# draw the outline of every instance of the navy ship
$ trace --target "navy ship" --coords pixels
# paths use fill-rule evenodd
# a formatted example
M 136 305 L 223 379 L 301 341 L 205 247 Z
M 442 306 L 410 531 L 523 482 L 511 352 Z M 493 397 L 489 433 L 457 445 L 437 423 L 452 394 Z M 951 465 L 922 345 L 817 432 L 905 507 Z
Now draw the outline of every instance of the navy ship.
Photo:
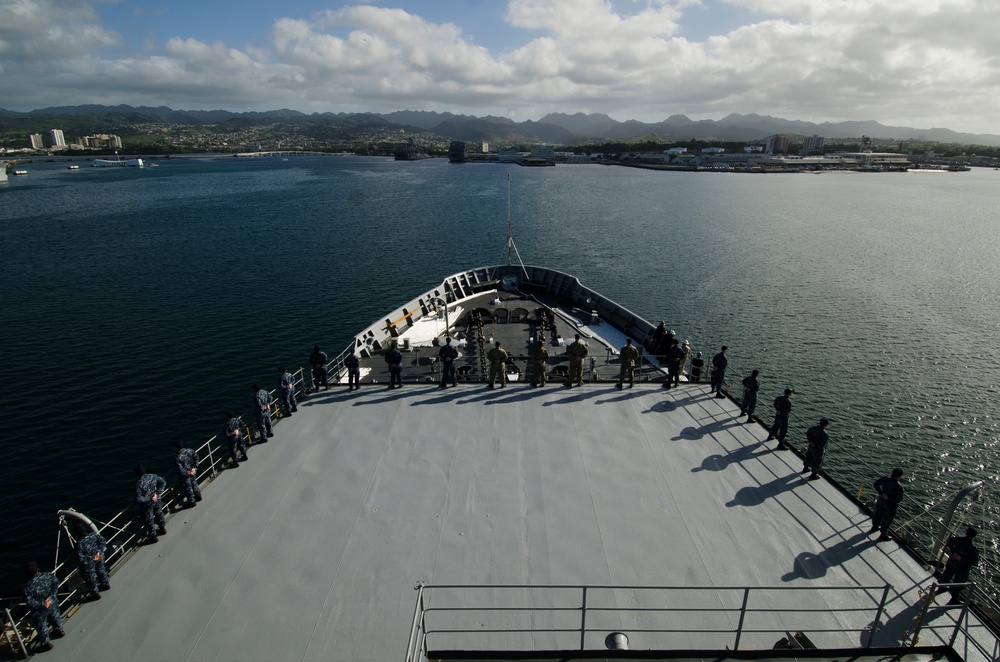
M 394 155 L 394 159 L 398 161 L 411 161 L 432 158 L 427 154 L 421 151 L 414 141 L 411 140 L 407 143 L 396 148 Z
M 464 163 L 466 160 L 466 144 L 462 141 L 452 141 L 449 147 L 448 156 L 450 163 Z
M 870 533 L 870 512 L 832 479 L 807 481 L 799 452 L 775 453 L 762 421 L 745 422 L 734 399 L 714 397 L 707 384 L 685 378 L 678 388 L 664 390 L 665 374 L 655 352 L 655 325 L 559 270 L 518 262 L 458 272 L 359 330 L 347 347 L 329 361 L 330 387 L 316 385 L 306 367 L 294 372 L 299 409 L 289 418 L 274 408 L 275 437 L 269 439 L 248 425 L 249 459 L 233 471 L 223 440 L 213 437 L 198 448 L 204 501 L 189 509 L 176 486 L 164 493 L 168 534 L 149 547 L 131 509 L 101 520 L 98 514 L 61 510 L 56 567 L 67 632 L 46 655 L 47 660 L 580 660 L 584 659 L 839 660 L 997 660 L 998 639 L 984 617 L 991 604 L 970 584 L 961 603 L 949 606 L 935 598 L 934 562 L 897 537 L 880 545 Z M 108 538 L 112 588 L 93 602 L 76 570 L 71 546 L 80 525 Z M 38 641 L 21 602 L 6 603 L 4 636 L 11 656 L 30 655 Z M 587 347 L 582 387 L 568 382 L 567 343 L 578 334 Z M 487 351 L 498 342 L 509 352 L 505 382 L 487 389 Z M 620 349 L 630 338 L 639 349 L 634 388 L 620 388 Z M 459 351 L 456 386 L 443 379 L 438 353 L 449 337 Z M 531 387 L 539 367 L 528 357 L 541 339 L 548 344 L 547 386 Z M 385 354 L 394 347 L 403 354 L 403 387 L 390 389 Z M 348 390 L 345 358 L 360 358 L 360 388 Z

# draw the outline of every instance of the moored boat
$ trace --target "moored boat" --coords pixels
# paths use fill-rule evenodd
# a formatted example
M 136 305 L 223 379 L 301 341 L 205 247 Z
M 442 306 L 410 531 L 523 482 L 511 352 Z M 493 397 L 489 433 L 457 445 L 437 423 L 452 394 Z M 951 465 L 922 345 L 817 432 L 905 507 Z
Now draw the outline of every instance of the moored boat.
M 414 141 L 409 141 L 407 144 L 397 147 L 394 153 L 394 159 L 398 161 L 411 161 L 432 158 L 427 154 L 421 151 Z
M 131 159 L 123 159 L 119 158 L 114 160 L 102 159 L 95 159 L 90 166 L 95 167 L 100 167 L 104 168 L 111 167 L 136 167 L 140 168 L 144 167 L 143 159 L 139 158 Z

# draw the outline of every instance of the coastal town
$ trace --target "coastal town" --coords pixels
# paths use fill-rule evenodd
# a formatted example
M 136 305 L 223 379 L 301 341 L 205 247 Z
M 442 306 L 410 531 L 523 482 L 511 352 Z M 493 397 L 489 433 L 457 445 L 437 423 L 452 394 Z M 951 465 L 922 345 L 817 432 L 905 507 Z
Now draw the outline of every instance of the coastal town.
M 652 169 L 754 172 L 784 172 L 838 170 L 888 172 L 918 169 L 964 170 L 973 167 L 1000 167 L 1000 147 L 863 135 L 851 137 L 778 133 L 742 140 L 710 134 L 675 140 L 680 130 L 655 132 L 614 140 L 555 125 L 555 121 L 517 124 L 468 119 L 426 127 L 414 126 L 414 114 L 283 118 L 247 118 L 238 115 L 216 121 L 135 115 L 127 117 L 97 114 L 81 119 L 79 115 L 6 118 L 0 123 L 0 157 L 9 162 L 27 162 L 41 158 L 85 160 L 112 154 L 127 154 L 150 159 L 202 154 L 242 156 L 328 154 L 396 157 L 397 161 L 446 156 L 453 162 L 515 162 L 525 165 L 553 165 L 563 163 L 605 163 Z M 63 124 L 58 128 L 42 129 L 42 122 Z

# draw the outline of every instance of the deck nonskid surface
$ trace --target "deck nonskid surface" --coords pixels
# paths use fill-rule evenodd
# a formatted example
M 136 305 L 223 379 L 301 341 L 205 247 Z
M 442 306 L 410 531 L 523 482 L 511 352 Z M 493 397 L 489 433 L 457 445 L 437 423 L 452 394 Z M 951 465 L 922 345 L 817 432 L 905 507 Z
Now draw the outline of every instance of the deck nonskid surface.
M 113 576 L 113 588 L 101 602 L 83 605 L 47 660 L 108 660 L 386 660 L 404 657 L 418 583 L 682 586 L 819 586 L 894 585 L 879 645 L 895 645 L 912 622 L 918 587 L 930 584 L 929 575 L 892 542 L 878 545 L 865 534 L 870 521 L 826 481 L 804 482 L 796 455 L 773 452 L 761 426 L 739 424 L 733 402 L 710 398 L 705 385 L 687 385 L 669 392 L 651 384 L 621 391 L 606 383 L 570 389 L 555 384 L 539 390 L 520 383 L 493 390 L 468 383 L 449 389 L 413 384 L 391 391 L 369 385 L 353 393 L 340 388 L 305 399 L 294 417 L 281 421 L 271 442 L 250 449 L 250 461 L 222 475 L 205 490 L 205 502 L 174 517 L 159 545 L 143 548 Z M 788 607 L 807 601 L 787 592 L 772 599 Z M 832 614 L 816 618 L 816 623 L 841 622 Z M 713 600 L 701 594 L 676 599 Z M 632 647 L 646 648 L 637 634 Z M 834 434 L 829 453 L 839 452 Z

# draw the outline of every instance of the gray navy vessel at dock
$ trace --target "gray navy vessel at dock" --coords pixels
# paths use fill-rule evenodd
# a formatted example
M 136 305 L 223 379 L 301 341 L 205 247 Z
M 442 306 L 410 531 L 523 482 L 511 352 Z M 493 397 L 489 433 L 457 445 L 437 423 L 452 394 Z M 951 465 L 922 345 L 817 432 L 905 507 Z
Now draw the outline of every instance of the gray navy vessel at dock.
M 798 453 L 774 453 L 763 425 L 744 423 L 733 400 L 713 398 L 706 383 L 689 383 L 664 391 L 665 372 L 648 352 L 639 357 L 636 388 L 618 390 L 618 350 L 630 336 L 638 347 L 649 343 L 654 326 L 565 273 L 539 266 L 506 265 L 458 272 L 363 329 L 330 365 L 331 389 L 312 391 L 308 370 L 295 373 L 301 400 L 294 416 L 277 419 L 274 439 L 259 439 L 237 471 L 229 470 L 223 441 L 213 438 L 199 449 L 205 500 L 192 509 L 181 508 L 181 492 L 171 489 L 168 535 L 145 547 L 132 510 L 97 525 L 114 544 L 112 587 L 99 602 L 86 602 L 67 543 L 75 513 L 64 511 L 60 576 L 67 633 L 44 658 L 48 660 L 530 660 L 631 659 L 989 660 L 998 658 L 997 637 L 968 602 L 950 608 L 929 598 L 935 578 L 923 559 L 895 540 L 876 545 L 867 510 L 831 480 L 806 481 Z M 588 345 L 583 388 L 564 388 L 565 342 L 578 333 Z M 507 388 L 485 388 L 486 350 L 497 340 L 510 352 Z M 32 629 L 19 605 L 10 604 L 5 632 L 13 655 L 31 648 Z M 449 336 L 459 345 L 458 387 L 440 388 L 439 344 Z M 531 389 L 529 352 L 540 337 L 550 343 L 549 386 Z M 385 351 L 394 344 L 404 353 L 403 388 L 389 390 Z M 361 389 L 349 391 L 343 361 L 352 352 L 361 358 Z

